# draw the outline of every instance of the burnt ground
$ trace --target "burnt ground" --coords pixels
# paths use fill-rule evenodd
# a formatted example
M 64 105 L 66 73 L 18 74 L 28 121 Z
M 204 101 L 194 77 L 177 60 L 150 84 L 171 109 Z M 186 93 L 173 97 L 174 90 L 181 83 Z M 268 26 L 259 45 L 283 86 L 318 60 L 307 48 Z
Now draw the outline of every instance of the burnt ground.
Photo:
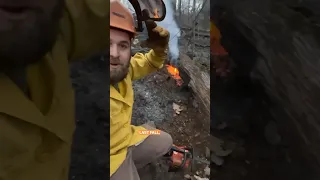
M 195 148 L 195 150 L 199 157 L 205 158 L 206 147 L 208 147 L 207 143 L 208 143 L 207 139 L 209 135 L 209 127 L 206 120 L 208 117 L 201 113 L 200 108 L 193 96 L 191 91 L 186 84 L 180 87 L 177 86 L 175 80 L 172 79 L 165 68 L 140 80 L 134 82 L 135 97 L 135 101 L 133 113 L 133 124 L 142 124 L 152 120 L 155 123 L 156 127 L 167 132 L 172 135 L 175 144 L 180 146 L 182 145 Z M 168 167 L 165 160 L 160 160 L 157 162 L 153 163 L 144 169 L 140 170 L 141 180 L 160 180 L 164 179 L 168 180 L 183 179 L 185 174 L 193 175 L 192 173 L 187 171 L 186 172 L 170 173 L 167 172 Z M 183 109 L 178 116 L 173 109 L 173 103 L 180 105 Z M 193 174 L 197 171 L 201 174 L 206 166 L 202 164 L 194 167 Z

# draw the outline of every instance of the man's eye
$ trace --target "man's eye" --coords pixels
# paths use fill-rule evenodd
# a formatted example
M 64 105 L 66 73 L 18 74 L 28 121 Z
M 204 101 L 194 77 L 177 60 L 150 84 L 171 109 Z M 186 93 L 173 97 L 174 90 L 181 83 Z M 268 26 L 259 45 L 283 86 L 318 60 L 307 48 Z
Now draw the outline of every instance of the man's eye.
M 123 44 L 119 46 L 121 47 L 119 48 L 123 49 L 127 49 L 128 47 L 128 46 Z

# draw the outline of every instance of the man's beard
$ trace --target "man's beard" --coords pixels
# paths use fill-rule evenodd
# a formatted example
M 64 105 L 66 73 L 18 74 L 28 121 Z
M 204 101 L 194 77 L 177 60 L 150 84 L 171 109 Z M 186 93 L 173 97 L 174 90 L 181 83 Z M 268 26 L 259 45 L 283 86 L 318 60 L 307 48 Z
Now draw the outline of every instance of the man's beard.
M 110 69 L 110 83 L 113 85 L 118 83 L 124 79 L 127 75 L 129 71 L 129 68 L 130 62 L 129 60 L 127 64 L 122 64 L 117 66 L 120 66 L 116 69 Z
M 23 67 L 36 62 L 42 59 L 45 54 L 49 52 L 52 48 L 56 40 L 57 35 L 59 26 L 59 22 L 62 16 L 65 4 L 64 5 L 64 0 L 59 0 L 54 8 L 50 14 L 45 14 L 44 12 L 38 12 L 37 18 L 33 21 L 32 25 L 24 24 L 17 24 L 13 27 L 11 31 L 3 32 L 0 35 L 1 42 L 0 43 L 0 72 L 10 71 L 16 68 Z M 40 13 L 43 15 L 41 17 Z

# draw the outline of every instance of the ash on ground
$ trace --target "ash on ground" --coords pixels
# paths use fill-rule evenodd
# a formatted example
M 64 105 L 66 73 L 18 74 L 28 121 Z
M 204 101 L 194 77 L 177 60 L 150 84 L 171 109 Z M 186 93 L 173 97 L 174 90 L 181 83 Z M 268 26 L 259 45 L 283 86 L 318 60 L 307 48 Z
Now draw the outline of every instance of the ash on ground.
M 167 132 L 172 135 L 175 144 L 181 146 L 179 145 L 194 147 L 199 157 L 205 158 L 206 147 L 208 147 L 209 127 L 205 119 L 210 117 L 205 117 L 199 110 L 199 106 L 193 96 L 191 91 L 186 84 L 178 88 L 175 81 L 170 76 L 165 68 L 161 69 L 161 70 L 133 83 L 135 95 L 135 101 L 133 109 L 133 115 L 132 120 L 133 124 L 140 125 L 152 121 L 154 122 L 157 128 Z M 172 180 L 185 179 L 185 176 L 193 177 L 189 171 L 174 173 L 168 173 L 168 162 L 164 159 L 159 159 L 159 161 L 152 163 L 143 169 L 139 170 L 140 175 L 142 180 Z M 201 176 L 206 176 L 204 170 L 207 165 L 200 164 L 194 166 L 193 173 L 197 173 Z M 177 110 L 176 105 L 180 108 Z

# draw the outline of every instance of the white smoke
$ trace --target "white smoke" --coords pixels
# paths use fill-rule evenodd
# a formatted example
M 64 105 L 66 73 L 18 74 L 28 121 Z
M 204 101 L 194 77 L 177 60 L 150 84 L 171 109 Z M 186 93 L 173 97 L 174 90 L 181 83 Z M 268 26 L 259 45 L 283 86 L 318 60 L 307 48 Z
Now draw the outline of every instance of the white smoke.
M 181 34 L 180 33 L 180 29 L 178 25 L 175 20 L 174 15 L 175 14 L 174 11 L 175 8 L 172 7 L 172 1 L 170 0 L 164 0 L 164 2 L 166 6 L 166 16 L 164 20 L 160 22 L 157 22 L 157 24 L 165 28 L 170 32 L 169 51 L 169 52 L 171 63 L 176 64 L 179 57 L 179 49 L 178 40 Z

